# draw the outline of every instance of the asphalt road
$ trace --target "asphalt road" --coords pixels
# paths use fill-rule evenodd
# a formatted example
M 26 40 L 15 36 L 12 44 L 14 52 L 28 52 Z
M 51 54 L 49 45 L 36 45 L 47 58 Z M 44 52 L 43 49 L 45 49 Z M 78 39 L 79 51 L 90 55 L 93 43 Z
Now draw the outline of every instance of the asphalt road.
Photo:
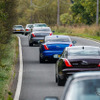
M 49 96 L 56 96 L 60 98 L 62 94 L 64 87 L 58 86 L 57 85 L 55 82 L 55 65 L 54 63 L 50 63 L 40 64 L 39 61 L 39 47 L 29 47 L 28 44 L 28 37 L 23 35 L 17 35 L 20 36 L 22 43 L 23 59 L 24 64 L 23 75 L 22 90 L 21 88 L 20 100 L 44 100 L 44 97 Z M 76 45 L 87 45 L 96 46 L 100 46 L 100 44 L 92 41 L 90 40 L 85 39 L 76 37 L 71 37 L 73 41 L 74 40 L 77 41 Z

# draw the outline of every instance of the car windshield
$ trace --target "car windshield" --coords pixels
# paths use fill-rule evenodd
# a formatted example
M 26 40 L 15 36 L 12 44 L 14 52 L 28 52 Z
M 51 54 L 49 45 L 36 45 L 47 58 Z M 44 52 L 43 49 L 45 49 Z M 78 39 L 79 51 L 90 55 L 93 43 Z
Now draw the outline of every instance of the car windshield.
M 39 31 L 52 31 L 49 29 L 33 29 L 33 31 L 36 31 L 34 32 Z
M 14 26 L 14 28 L 24 28 L 21 26 Z
M 65 97 L 65 100 L 100 100 L 100 76 L 98 80 L 96 76 L 95 78 L 89 78 L 91 79 L 85 78 L 87 79 L 74 80 L 71 84 L 67 93 Z
M 55 38 L 51 37 L 50 38 L 46 38 L 45 41 L 46 42 L 71 42 L 69 38 L 64 37 L 63 39 L 62 37 L 60 38 L 61 37 L 57 38 L 53 37 Z
M 100 56 L 100 50 L 96 48 L 97 49 L 91 49 L 93 48 L 87 49 L 78 49 L 74 48 L 76 49 L 69 49 L 68 54 L 70 56 Z

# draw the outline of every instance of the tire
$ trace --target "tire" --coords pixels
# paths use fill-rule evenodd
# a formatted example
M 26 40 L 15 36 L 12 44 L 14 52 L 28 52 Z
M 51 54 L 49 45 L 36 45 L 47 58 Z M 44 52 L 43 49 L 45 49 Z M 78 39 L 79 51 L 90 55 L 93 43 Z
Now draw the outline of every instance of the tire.
M 59 75 L 57 81 L 58 86 L 64 86 L 65 85 L 65 81 L 60 79 Z
M 40 57 L 39 58 L 40 63 L 44 63 L 46 61 Z
M 58 82 L 57 77 L 55 74 L 55 82 L 57 83 Z
M 30 45 L 32 48 L 33 44 L 34 43 L 29 43 L 29 47 Z

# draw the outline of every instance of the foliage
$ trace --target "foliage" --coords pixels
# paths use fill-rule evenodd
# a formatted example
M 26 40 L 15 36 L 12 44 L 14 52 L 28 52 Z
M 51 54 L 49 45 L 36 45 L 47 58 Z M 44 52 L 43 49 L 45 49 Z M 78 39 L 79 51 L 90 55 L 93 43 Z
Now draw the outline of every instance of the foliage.
M 66 24 L 70 24 L 68 19 L 70 18 L 74 20 L 72 20 L 73 24 L 86 24 L 90 25 L 95 23 L 96 21 L 96 14 L 97 4 L 97 0 L 74 0 L 74 2 L 70 7 L 70 12 L 68 13 L 64 13 L 66 14 L 61 15 L 61 21 L 63 24 L 68 23 Z M 67 14 L 67 18 L 63 17 Z M 99 4 L 100 6 L 100 1 Z M 100 9 L 100 7 L 98 8 Z M 100 10 L 98 11 L 100 12 Z M 98 14 L 100 15 L 100 13 Z M 99 17 L 100 20 L 100 16 Z
M 23 0 L 21 0 L 19 1 L 18 12 L 18 24 L 27 25 L 25 24 L 29 23 L 44 22 L 48 24 L 49 25 L 55 25 L 57 20 L 57 0 L 32 0 L 32 4 L 30 4 L 30 0 L 24 0 L 24 3 Z M 68 11 L 69 5 L 70 4 L 66 4 L 71 1 L 69 0 L 60 0 L 60 15 Z

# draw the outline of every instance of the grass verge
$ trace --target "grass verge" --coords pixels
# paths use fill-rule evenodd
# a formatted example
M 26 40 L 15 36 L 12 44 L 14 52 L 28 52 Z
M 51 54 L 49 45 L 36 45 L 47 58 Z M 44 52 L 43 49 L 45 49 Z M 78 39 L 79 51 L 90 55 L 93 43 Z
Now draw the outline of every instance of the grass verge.
M 9 43 L 6 45 L 6 49 L 4 53 L 5 54 L 3 58 L 2 56 L 1 62 L 2 66 L 0 66 L 0 100 L 12 100 L 11 96 L 12 94 L 10 91 L 10 87 L 12 80 L 13 82 L 14 74 L 15 64 L 17 63 L 18 51 L 18 40 L 16 36 L 12 35 L 12 36 Z
M 77 36 L 86 38 L 90 38 L 95 39 L 100 41 L 100 26 L 93 25 L 91 26 L 81 25 L 83 26 L 69 26 L 63 27 L 65 26 L 60 26 L 59 28 L 55 26 L 56 27 L 52 27 L 52 30 L 55 30 L 55 33 L 53 34 L 60 35 L 64 35 Z

